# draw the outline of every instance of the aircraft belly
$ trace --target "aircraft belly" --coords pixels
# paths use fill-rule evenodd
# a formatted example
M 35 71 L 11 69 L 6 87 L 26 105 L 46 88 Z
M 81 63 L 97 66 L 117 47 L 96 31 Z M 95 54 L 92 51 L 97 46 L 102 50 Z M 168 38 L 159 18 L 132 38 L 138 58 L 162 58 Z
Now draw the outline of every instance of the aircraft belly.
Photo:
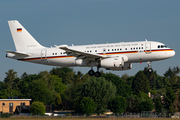
M 134 55 L 130 54 L 132 55 L 127 55 L 128 57 L 128 62 L 132 63 L 141 62 L 155 61 L 160 60 L 161 60 L 169 58 L 167 56 L 167 52 L 166 54 L 163 52 L 153 52 L 155 53 L 151 53 L 145 54 L 147 53 L 142 53 L 132 54 Z
M 53 66 L 75 66 L 74 63 L 75 59 L 73 58 L 58 58 L 54 59 L 48 59 L 47 61 Z

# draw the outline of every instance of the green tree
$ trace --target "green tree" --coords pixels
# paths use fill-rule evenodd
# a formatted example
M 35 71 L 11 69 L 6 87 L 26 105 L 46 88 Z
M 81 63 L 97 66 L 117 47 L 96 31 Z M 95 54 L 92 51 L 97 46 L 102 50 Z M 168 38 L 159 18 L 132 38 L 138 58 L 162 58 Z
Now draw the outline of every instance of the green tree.
M 138 94 L 141 92 L 148 93 L 150 88 L 149 86 L 149 82 L 146 76 L 143 71 L 139 71 L 135 76 L 135 78 L 134 78 L 132 86 L 134 93 L 135 94 L 137 95 Z
M 17 72 L 13 71 L 15 70 L 10 69 L 9 71 L 5 73 L 6 75 L 6 76 L 4 80 L 4 89 L 12 89 L 14 82 L 14 81 L 17 77 Z
M 87 97 L 83 97 L 81 101 L 80 102 L 79 106 L 82 112 L 87 114 L 88 115 L 93 114 L 95 112 L 96 106 L 96 105 L 92 98 Z
M 55 107 L 56 109 L 60 109 L 60 105 L 62 102 L 62 100 L 60 94 L 57 94 L 56 96 L 55 103 Z
M 129 113 L 135 112 L 139 112 L 138 106 L 141 100 L 141 98 L 140 98 L 136 95 L 131 95 L 126 98 L 127 107 L 126 112 L 131 112 Z
M 27 75 L 25 72 L 21 77 L 22 80 L 19 82 L 18 87 L 21 94 L 22 95 L 19 97 L 23 98 L 29 98 L 29 91 L 32 89 L 28 87 L 30 86 L 29 85 L 33 82 L 31 81 L 39 79 L 39 76 L 35 74 Z
M 165 102 L 165 106 L 168 111 L 168 112 L 173 113 L 175 112 L 174 107 L 173 109 L 173 104 L 176 99 L 175 93 L 173 91 L 171 87 L 169 87 L 166 89 Z
M 153 109 L 153 105 L 152 100 L 144 100 L 140 102 L 138 107 L 139 109 L 139 111 L 152 111 Z
M 79 103 L 79 101 L 81 97 L 81 93 L 82 89 L 81 91 L 82 85 L 84 83 L 79 83 L 75 84 L 71 85 L 72 84 L 67 85 L 68 87 L 66 91 L 65 90 L 65 94 L 66 95 L 62 96 L 62 101 L 61 108 L 64 109 L 76 109 Z
M 32 99 L 34 101 L 38 101 L 42 102 L 46 105 L 53 103 L 56 97 L 56 93 L 52 88 L 52 90 L 48 88 L 48 83 L 47 85 L 45 81 L 44 83 L 44 80 L 40 79 L 36 80 L 33 80 L 28 86 L 28 92 L 27 97 Z
M 45 107 L 43 103 L 38 101 L 36 103 L 36 101 L 32 103 L 30 107 L 30 110 L 31 114 L 36 115 L 44 115 L 45 113 Z
M 20 96 L 20 94 L 17 90 L 9 89 L 4 89 L 0 91 L 0 99 L 8 99 L 6 98 L 10 97 L 14 98 L 16 96 Z
M 62 81 L 62 79 L 55 75 L 51 75 L 51 78 L 50 76 L 48 84 L 51 86 L 52 86 L 53 90 L 54 88 L 56 92 L 61 94 L 65 94 L 64 93 L 67 88 L 67 87 Z
M 3 88 L 4 82 L 0 81 L 0 90 L 4 89 Z
M 152 111 L 153 107 L 153 102 L 151 98 L 149 97 L 147 93 L 140 92 L 137 96 L 138 96 L 140 100 L 138 104 L 138 109 L 139 113 L 141 111 Z
M 120 96 L 118 96 L 114 97 L 109 103 L 109 106 L 110 110 L 117 114 L 118 112 L 120 114 L 124 112 L 127 107 L 126 100 L 124 97 Z
M 116 87 L 117 91 L 117 95 L 120 96 L 126 97 L 132 94 L 131 86 L 125 83 L 125 81 L 123 80 L 118 76 L 114 74 L 110 73 L 105 73 L 107 74 L 102 74 L 102 78 L 103 77 L 107 80 L 112 82 Z M 127 76 L 124 75 L 123 78 L 124 80 L 126 78 L 127 80 Z
M 160 101 L 162 101 L 161 97 L 157 97 L 153 99 L 154 103 L 155 103 L 155 107 L 156 113 L 160 113 L 162 108 L 163 108 L 162 102 Z
M 180 72 L 180 68 L 179 67 L 175 67 L 171 69 L 171 67 L 169 67 L 169 69 L 165 72 L 164 76 L 169 79 L 169 82 L 171 86 L 175 84 L 176 84 L 176 83 L 178 79 L 178 75 Z
M 146 67 L 145 66 L 143 73 L 144 71 L 144 73 L 148 79 L 149 83 L 151 89 L 156 89 L 157 79 L 158 75 L 157 75 L 156 71 L 149 72 L 149 69 Z
M 92 77 L 88 79 L 86 83 L 84 83 L 82 87 L 82 91 L 81 93 L 82 97 L 88 97 L 92 98 L 97 106 L 96 110 L 94 111 L 97 113 L 102 113 L 107 109 L 107 105 L 110 100 L 114 97 L 115 97 L 116 91 L 116 86 L 110 81 L 108 81 L 101 77 L 97 78 L 96 77 Z
M 58 68 L 53 68 L 50 72 L 51 75 L 56 75 L 60 77 L 58 78 L 62 78 L 62 82 L 65 83 L 67 83 L 66 79 L 64 78 L 66 78 L 66 74 L 70 72 L 73 73 L 74 73 L 72 68 L 64 67 L 56 67 Z

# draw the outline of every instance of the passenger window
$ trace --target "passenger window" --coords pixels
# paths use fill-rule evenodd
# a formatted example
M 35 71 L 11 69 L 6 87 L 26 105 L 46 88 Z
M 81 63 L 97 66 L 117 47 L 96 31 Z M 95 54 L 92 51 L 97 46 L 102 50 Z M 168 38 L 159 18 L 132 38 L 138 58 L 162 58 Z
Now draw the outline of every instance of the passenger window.
M 97 50 L 94 51 L 97 52 Z
M 112 50 L 113 52 L 113 49 Z
M 55 54 L 53 53 L 52 53 L 53 55 Z
M 120 50 L 122 50 L 121 48 Z
M 115 50 L 116 52 L 116 49 Z
M 108 51 L 110 51 L 109 48 Z
M 127 50 L 127 48 L 124 49 Z
M 132 51 L 132 48 L 131 49 Z
M 54 54 L 57 55 L 57 53 Z

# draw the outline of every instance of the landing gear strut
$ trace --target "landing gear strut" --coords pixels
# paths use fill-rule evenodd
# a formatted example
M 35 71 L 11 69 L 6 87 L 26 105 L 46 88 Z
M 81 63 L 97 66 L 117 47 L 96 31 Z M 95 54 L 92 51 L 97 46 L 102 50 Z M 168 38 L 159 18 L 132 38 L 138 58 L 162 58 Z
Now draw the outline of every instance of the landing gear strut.
M 148 66 L 148 68 L 149 72 L 152 72 L 152 69 L 151 62 L 147 62 Z
M 101 72 L 100 74 L 99 69 L 100 67 L 98 65 L 97 70 L 97 72 L 95 74 L 96 77 L 100 77 L 101 76 Z

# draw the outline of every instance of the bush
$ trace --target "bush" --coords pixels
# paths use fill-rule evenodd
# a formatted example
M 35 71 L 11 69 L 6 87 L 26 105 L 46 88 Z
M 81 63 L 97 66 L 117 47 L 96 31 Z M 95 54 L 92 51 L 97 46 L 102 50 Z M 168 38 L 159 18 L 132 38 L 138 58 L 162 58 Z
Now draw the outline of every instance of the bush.
M 43 103 L 38 101 L 36 102 L 37 101 L 33 102 L 30 108 L 30 110 L 31 114 L 36 115 L 44 115 L 45 113 L 45 107 Z

